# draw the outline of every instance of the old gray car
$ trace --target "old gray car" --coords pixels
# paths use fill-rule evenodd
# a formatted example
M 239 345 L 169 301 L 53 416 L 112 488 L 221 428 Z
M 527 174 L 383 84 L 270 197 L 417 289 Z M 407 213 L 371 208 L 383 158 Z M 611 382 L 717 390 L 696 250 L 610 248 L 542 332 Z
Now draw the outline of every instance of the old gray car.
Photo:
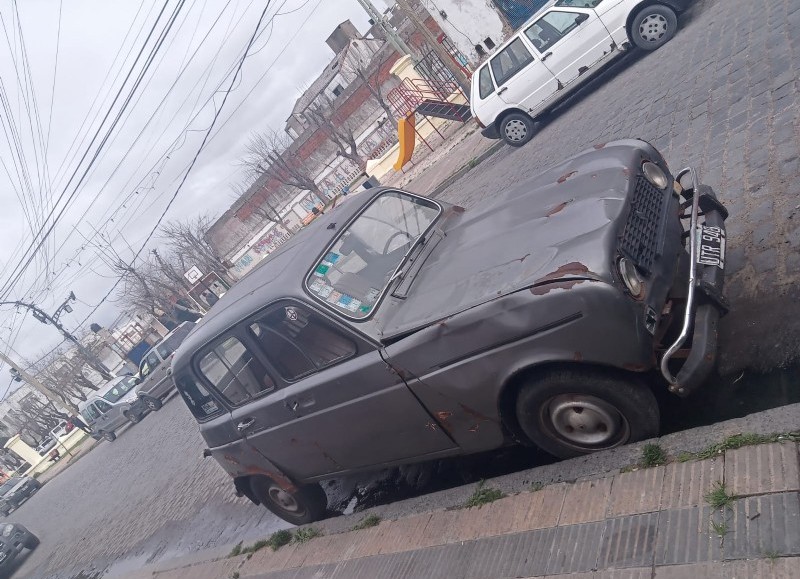
M 559 457 L 578 456 L 658 435 L 660 415 L 654 391 L 660 389 L 685 397 L 702 384 L 715 362 L 718 317 L 726 310 L 722 296 L 726 211 L 709 187 L 699 185 L 693 169 L 682 170 L 674 179 L 661 155 L 645 141 L 625 140 L 595 147 L 528 181 L 521 182 L 469 210 L 399 190 L 383 188 L 364 192 L 324 215 L 268 257 L 262 265 L 235 285 L 196 327 L 176 353 L 172 365 L 178 390 L 199 423 L 211 456 L 232 476 L 237 491 L 295 524 L 324 517 L 327 499 L 318 481 L 343 474 L 493 449 L 515 442 L 535 445 Z
M 159 343 L 148 351 L 140 362 L 139 371 L 140 383 L 136 389 L 139 396 L 144 404 L 152 411 L 158 411 L 162 406 L 162 402 L 174 389 L 174 383 L 171 377 L 171 358 L 175 351 L 194 327 L 195 323 L 186 321 L 180 324 L 166 335 Z

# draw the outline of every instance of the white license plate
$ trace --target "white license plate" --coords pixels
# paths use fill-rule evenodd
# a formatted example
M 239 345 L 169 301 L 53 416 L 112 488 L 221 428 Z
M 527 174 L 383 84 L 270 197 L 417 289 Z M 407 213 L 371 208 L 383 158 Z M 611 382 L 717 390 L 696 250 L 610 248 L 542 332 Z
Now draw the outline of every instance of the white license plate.
M 718 227 L 702 225 L 697 228 L 697 242 L 698 250 L 697 263 L 701 265 L 714 266 L 724 269 L 726 242 L 725 234 L 724 230 Z

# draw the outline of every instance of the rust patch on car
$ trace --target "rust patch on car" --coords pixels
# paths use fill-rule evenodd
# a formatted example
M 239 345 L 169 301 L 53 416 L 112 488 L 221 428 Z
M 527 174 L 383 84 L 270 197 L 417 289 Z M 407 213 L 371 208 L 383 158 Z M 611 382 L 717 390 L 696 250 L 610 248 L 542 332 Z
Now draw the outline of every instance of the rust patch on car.
M 470 427 L 466 430 L 473 433 L 478 431 L 481 423 L 486 422 L 491 422 L 492 419 L 481 413 L 467 406 L 462 403 L 460 406 L 461 410 L 471 418 L 475 419 L 475 423 Z
M 577 171 L 572 171 L 558 178 L 557 183 L 561 184 L 565 182 L 576 174 L 577 174 Z
M 588 267 L 579 262 L 571 262 L 559 267 L 553 272 L 547 274 L 534 283 L 538 283 L 559 279 L 569 275 L 582 275 L 590 272 L 589 271 Z
M 603 149 L 606 145 L 606 143 L 599 143 L 594 145 L 594 149 L 597 150 Z
M 463 213 L 465 212 L 465 208 L 461 206 L 456 205 L 451 208 L 453 212 L 458 213 Z
M 577 362 L 581 362 L 583 360 L 583 356 L 581 352 L 577 351 L 574 353 L 573 360 Z
M 445 422 L 452 416 L 452 412 L 448 411 L 440 411 L 435 414 L 440 421 Z
M 581 283 L 585 282 L 587 280 L 580 279 L 576 280 L 571 280 L 557 281 L 537 286 L 532 287 L 530 291 L 534 295 L 544 295 L 555 289 L 564 289 L 568 290 Z
M 253 465 L 249 465 L 245 467 L 245 472 L 250 475 L 266 476 L 272 480 L 285 491 L 290 492 L 294 492 L 298 489 L 291 480 L 280 473 L 263 469 Z
M 547 217 L 551 217 L 556 214 L 562 211 L 569 203 L 573 201 L 572 199 L 565 201 L 558 204 L 549 209 L 546 214 Z
M 223 459 L 228 462 L 235 465 L 239 465 L 240 464 L 237 458 L 232 455 L 228 454 L 223 454 Z

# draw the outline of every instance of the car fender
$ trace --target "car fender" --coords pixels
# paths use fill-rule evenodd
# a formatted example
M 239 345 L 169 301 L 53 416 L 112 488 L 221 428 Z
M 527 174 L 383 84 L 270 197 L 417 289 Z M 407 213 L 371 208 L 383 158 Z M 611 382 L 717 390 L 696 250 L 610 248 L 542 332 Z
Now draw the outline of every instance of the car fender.
M 297 488 L 295 482 L 277 466 L 244 439 L 240 439 L 228 444 L 205 451 L 203 456 L 212 456 L 217 462 L 233 479 L 238 495 L 244 495 L 258 505 L 259 502 L 250 489 L 250 481 L 252 477 L 261 476 L 268 477 L 288 492 L 294 492 Z

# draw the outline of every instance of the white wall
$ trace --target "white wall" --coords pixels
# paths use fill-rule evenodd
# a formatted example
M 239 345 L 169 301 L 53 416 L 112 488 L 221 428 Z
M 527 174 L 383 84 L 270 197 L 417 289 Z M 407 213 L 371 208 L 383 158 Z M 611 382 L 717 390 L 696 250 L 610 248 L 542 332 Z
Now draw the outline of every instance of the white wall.
M 503 31 L 504 22 L 490 0 L 420 0 L 422 4 L 429 12 L 449 38 L 469 60 L 471 64 L 475 65 L 482 59 L 475 50 L 475 44 L 482 44 L 488 36 L 497 46 L 504 40 Z M 446 18 L 441 15 L 441 11 L 446 12 Z M 484 47 L 487 53 L 490 51 Z

